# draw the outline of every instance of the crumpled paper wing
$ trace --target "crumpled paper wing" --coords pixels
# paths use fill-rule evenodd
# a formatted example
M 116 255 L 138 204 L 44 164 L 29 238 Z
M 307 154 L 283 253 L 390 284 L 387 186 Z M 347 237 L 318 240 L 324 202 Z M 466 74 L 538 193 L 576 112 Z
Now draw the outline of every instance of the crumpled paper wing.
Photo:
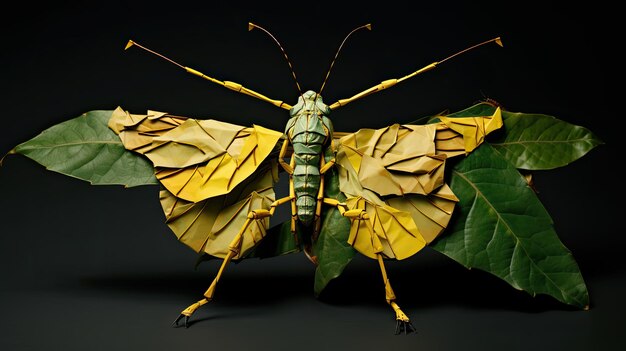
M 198 253 L 205 253 L 215 257 L 225 258 L 229 251 L 229 245 L 242 228 L 250 210 L 268 209 L 275 198 L 273 186 L 277 180 L 277 166 L 275 162 L 268 167 L 264 167 L 233 189 L 229 194 L 217 196 L 194 203 L 178 198 L 166 189 L 162 189 L 160 195 L 161 204 L 166 217 L 166 223 L 175 234 L 178 239 Z M 252 221 L 243 236 L 242 242 L 237 255 L 232 259 L 241 259 L 265 237 L 269 223 L 269 218 Z
M 401 195 L 410 193 L 427 194 L 443 183 L 443 164 L 446 158 L 436 154 L 434 140 L 436 132 L 436 125 L 414 126 L 401 126 L 397 124 L 378 130 L 362 129 L 355 133 L 341 138 L 337 154 L 337 161 L 341 166 L 353 168 L 358 177 L 358 181 L 363 187 L 373 191 L 382 196 L 389 195 Z
M 109 122 L 110 128 L 117 132 L 126 148 L 143 154 L 152 161 L 156 169 L 156 177 L 169 192 L 182 199 L 192 202 L 196 202 L 227 193 L 251 175 L 276 148 L 279 141 L 284 134 L 258 126 L 244 127 L 214 120 L 202 120 L 173 116 L 160 112 L 149 111 L 147 115 L 133 115 L 119 108 L 114 111 Z
M 435 191 L 428 195 L 423 195 L 413 194 L 402 197 L 392 197 L 385 202 L 392 207 L 410 214 L 414 222 L 427 244 L 430 244 L 436 237 L 440 235 L 447 226 L 452 216 L 456 204 L 459 200 L 454 194 L 448 185 L 444 184 Z
M 499 107 L 492 116 L 455 118 L 439 117 L 441 122 L 424 125 L 394 125 L 377 130 L 369 129 L 362 129 L 354 133 L 346 135 L 339 139 L 337 151 L 337 163 L 343 167 L 353 169 L 358 178 L 350 180 L 340 176 L 340 184 L 351 181 L 360 183 L 363 188 L 368 189 L 382 196 L 413 194 L 427 195 L 444 184 L 444 168 L 446 158 L 470 152 L 484 140 L 485 135 L 501 127 L 502 123 Z
M 483 142 L 486 135 L 502 127 L 503 123 L 501 115 L 501 110 L 498 106 L 492 116 L 486 117 L 467 117 L 451 118 L 443 116 L 439 116 L 440 121 L 448 127 L 463 136 L 465 152 L 468 153 L 472 151 Z
M 375 233 L 373 237 L 365 221 L 356 219 L 352 221 L 348 241 L 355 249 L 366 256 L 376 259 L 376 253 L 381 253 L 385 258 L 404 259 L 413 255 L 422 249 L 427 243 L 416 226 L 410 214 L 386 205 L 377 205 L 361 197 L 350 197 L 345 202 L 349 210 L 361 209 L 366 211 L 370 218 L 369 220 Z
M 389 206 L 399 210 L 410 214 L 416 226 L 428 244 L 441 234 L 448 224 L 455 208 L 455 204 L 459 201 L 448 185 L 444 183 L 443 185 L 428 195 L 414 194 L 408 194 L 404 196 L 398 196 L 386 197 L 384 200 L 373 191 L 363 188 L 359 182 L 354 169 L 350 168 L 339 167 L 339 179 L 345 179 L 344 183 L 340 183 L 341 191 L 349 196 L 356 197 L 361 197 L 370 203 L 379 206 Z
M 336 158 L 339 169 L 340 190 L 352 201 L 348 207 L 365 209 L 369 213 L 383 249 L 384 257 L 402 259 L 411 256 L 435 239 L 447 227 L 458 199 L 444 181 L 444 167 L 447 158 L 467 154 L 483 142 L 486 135 L 503 126 L 499 107 L 491 116 L 452 118 L 439 116 L 440 122 L 426 125 L 394 125 L 380 129 L 362 129 L 352 134 L 344 134 L 337 140 L 338 144 Z M 379 243 L 371 239 L 366 226 L 358 221 L 353 221 L 351 229 L 350 242 L 360 252 L 371 258 Z

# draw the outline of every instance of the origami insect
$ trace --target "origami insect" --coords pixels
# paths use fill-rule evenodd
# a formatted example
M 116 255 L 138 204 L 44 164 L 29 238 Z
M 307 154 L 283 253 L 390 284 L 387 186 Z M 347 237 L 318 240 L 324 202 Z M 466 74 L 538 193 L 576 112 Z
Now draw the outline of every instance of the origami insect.
M 489 43 L 503 44 L 498 37 L 468 48 L 398 79 L 390 79 L 350 97 L 328 105 L 323 102 L 321 94 L 338 55 L 345 42 L 354 32 L 371 26 L 366 24 L 350 32 L 341 44 L 318 92 L 310 91 L 302 92 L 292 68 L 292 74 L 300 95 L 296 104 L 291 106 L 279 100 L 274 100 L 234 82 L 218 80 L 174 61 L 133 41 L 128 42 L 126 49 L 136 46 L 162 58 L 190 73 L 230 89 L 262 100 L 289 111 L 290 117 L 283 133 L 256 125 L 247 127 L 209 119 L 195 119 L 153 111 L 140 115 L 130 113 L 119 107 L 113 112 L 93 112 L 77 119 L 75 123 L 97 124 L 105 121 L 109 129 L 94 126 L 99 138 L 124 147 L 115 151 L 132 160 L 123 168 L 99 168 L 97 159 L 81 160 L 79 148 L 73 152 L 75 159 L 65 160 L 62 166 L 48 168 L 99 184 L 118 182 L 123 178 L 126 185 L 153 184 L 161 184 L 160 200 L 168 225 L 180 241 L 204 256 L 223 260 L 215 278 L 201 298 L 183 310 L 173 323 L 177 327 L 182 319 L 188 328 L 190 318 L 198 308 L 213 300 L 216 286 L 229 262 L 246 258 L 276 255 L 301 250 L 316 265 L 328 254 L 319 248 L 322 241 L 334 236 L 345 237 L 344 245 L 378 262 L 384 284 L 386 301 L 395 312 L 396 334 L 416 331 L 408 317 L 400 308 L 386 272 L 384 261 L 390 259 L 402 260 L 412 256 L 436 239 L 448 225 L 459 199 L 445 181 L 445 166 L 448 158 L 468 155 L 484 142 L 486 135 L 503 127 L 502 110 L 497 106 L 487 113 L 460 117 L 434 116 L 431 124 L 394 124 L 382 129 L 362 129 L 353 133 L 334 132 L 330 112 L 353 101 L 383 90 L 436 67 L 442 63 L 467 51 Z M 44 163 L 53 156 L 49 151 L 36 155 L 44 148 L 25 143 L 12 150 Z M 291 218 L 282 225 L 269 228 L 269 219 L 280 205 L 290 206 Z M 274 188 L 279 178 L 279 170 L 289 175 L 289 195 L 275 200 Z M 250 23 L 249 30 L 259 29 L 271 36 L 290 62 L 280 43 L 263 27 Z M 141 180 L 139 174 L 145 175 L 145 160 L 151 161 L 151 173 Z M 97 154 L 104 159 L 111 151 L 104 149 Z M 91 167 L 83 167 L 81 163 L 90 162 Z

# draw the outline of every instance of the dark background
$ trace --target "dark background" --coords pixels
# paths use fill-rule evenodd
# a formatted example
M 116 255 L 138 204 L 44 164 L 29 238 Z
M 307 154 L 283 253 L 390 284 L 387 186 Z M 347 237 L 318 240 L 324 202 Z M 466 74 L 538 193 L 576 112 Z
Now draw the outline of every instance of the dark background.
M 624 346 L 624 229 L 618 226 L 624 193 L 620 186 L 621 99 L 611 98 L 609 80 L 619 72 L 616 10 L 599 1 L 566 6 L 548 2 L 452 2 L 428 3 L 383 1 L 374 5 L 304 2 L 277 5 L 175 1 L 162 5 L 109 1 L 104 6 L 85 1 L 54 5 L 17 4 L 14 9 L 3 9 L 0 37 L 2 116 L 0 150 L 2 154 L 53 125 L 92 110 L 122 108 L 141 114 L 148 109 L 283 130 L 288 112 L 263 102 L 210 84 L 140 50 L 122 51 L 129 38 L 215 78 L 234 81 L 268 96 L 293 104 L 298 95 L 284 58 L 270 38 L 260 31 L 247 32 L 248 20 L 270 30 L 287 51 L 303 89 L 318 90 L 334 54 L 346 34 L 359 25 L 371 22 L 374 30 L 358 32 L 346 43 L 323 93 L 327 104 L 350 96 L 386 79 L 397 78 L 476 43 L 501 35 L 506 47 L 485 46 L 388 90 L 336 110 L 331 117 L 338 132 L 407 122 L 439 112 L 459 110 L 490 97 L 511 111 L 545 113 L 592 130 L 606 143 L 567 167 L 535 174 L 539 197 L 554 219 L 557 233 L 578 262 L 592 299 L 590 311 L 572 310 L 545 296 L 532 297 L 481 271 L 469 271 L 429 248 L 407 260 L 387 264 L 398 301 L 419 331 L 415 336 L 393 336 L 393 313 L 386 303 L 376 263 L 358 256 L 318 300 L 312 294 L 314 267 L 300 254 L 263 260 L 252 260 L 229 266 L 212 303 L 195 313 L 191 329 L 170 328 L 179 311 L 200 297 L 218 269 L 218 262 L 205 263 L 194 271 L 195 253 L 177 241 L 164 223 L 156 187 L 99 187 L 49 171 L 23 156 L 8 156 L 0 170 L 0 350 L 82 349 L 101 350 L 299 349 L 488 350 L 617 350 Z

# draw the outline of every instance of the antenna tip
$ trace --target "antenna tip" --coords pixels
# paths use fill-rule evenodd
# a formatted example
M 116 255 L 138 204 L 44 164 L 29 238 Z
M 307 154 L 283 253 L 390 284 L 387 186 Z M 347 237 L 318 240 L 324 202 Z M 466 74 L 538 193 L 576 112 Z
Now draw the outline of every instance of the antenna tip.
M 129 49 L 129 48 L 135 44 L 135 42 L 131 40 L 129 40 L 126 45 L 124 49 L 125 50 Z
M 369 23 L 364 26 L 364 27 L 368 29 L 369 30 L 373 29 L 372 28 L 372 25 Z
M 498 38 L 494 38 L 496 39 L 494 40 L 496 44 L 497 44 L 501 47 L 503 47 L 503 43 L 500 37 L 496 37 Z
M 254 23 L 250 22 L 248 24 L 248 31 L 250 31 L 257 27 Z

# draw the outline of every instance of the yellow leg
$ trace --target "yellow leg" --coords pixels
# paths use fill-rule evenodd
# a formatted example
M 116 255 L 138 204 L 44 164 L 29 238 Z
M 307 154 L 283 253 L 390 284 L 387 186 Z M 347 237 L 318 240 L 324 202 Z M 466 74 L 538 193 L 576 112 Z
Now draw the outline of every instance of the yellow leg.
M 399 334 L 402 333 L 407 334 L 416 330 L 411 323 L 408 317 L 400 308 L 395 301 L 396 297 L 394 292 L 388 279 L 384 264 L 382 255 L 377 254 L 377 260 L 379 264 L 385 286 L 386 300 L 388 304 L 392 307 L 396 314 L 396 325 L 395 334 Z
M 289 182 L 289 194 L 291 209 L 291 225 L 290 229 L 292 234 L 295 235 L 296 231 L 297 211 L 296 198 L 294 184 L 292 175 L 290 175 Z M 296 240 L 297 243 L 297 236 L 295 236 Z
M 396 323 L 395 334 L 403 333 L 406 334 L 416 331 L 407 315 L 403 312 L 395 301 L 396 297 L 388 278 L 384 263 L 383 257 L 381 253 L 383 249 L 382 245 L 376 234 L 372 225 L 369 219 L 369 215 L 363 210 L 347 210 L 346 204 L 341 203 L 336 200 L 324 198 L 324 203 L 337 207 L 341 214 L 353 221 L 356 220 L 364 220 L 372 237 L 372 241 L 376 251 L 376 256 L 381 272 L 385 288 L 385 295 L 387 303 L 391 306 L 396 314 Z
M 324 159 L 323 155 L 320 159 L 320 184 L 318 193 L 317 198 L 317 203 L 315 215 L 315 220 L 314 231 L 312 237 L 313 241 L 317 240 L 318 235 L 320 231 L 321 225 L 321 217 L 322 205 L 324 202 L 324 193 L 325 187 L 324 182 L 325 176 L 324 178 L 325 173 L 329 170 L 334 166 L 336 161 L 333 157 L 327 164 Z
M 292 175 L 293 173 L 293 164 L 287 164 L 284 160 L 284 156 L 286 155 L 288 146 L 289 144 L 289 140 L 285 139 L 281 148 L 278 159 L 279 163 L 288 174 Z
M 270 210 L 261 209 L 252 211 L 249 213 L 245 222 L 241 229 L 229 245 L 229 251 L 227 255 L 224 259 L 216 276 L 209 287 L 204 294 L 203 298 L 184 309 L 174 322 L 174 326 L 178 326 L 179 321 L 184 318 L 184 325 L 187 329 L 189 325 L 189 319 L 194 312 L 200 307 L 212 301 L 216 286 L 223 273 L 225 268 L 234 256 L 235 256 L 240 252 L 243 236 L 243 235 L 252 221 L 262 219 L 273 215 L 276 206 L 291 200 L 289 198 L 285 198 L 275 201 L 272 205 Z
M 229 251 L 220 268 L 216 276 L 210 286 L 204 294 L 204 298 L 189 306 L 180 313 L 179 317 L 175 320 L 174 324 L 178 327 L 178 323 L 184 316 L 185 322 L 184 324 L 187 329 L 188 325 L 188 321 L 192 314 L 200 307 L 212 301 L 216 285 L 220 278 L 226 266 L 230 261 L 235 254 L 233 251 Z
M 286 199 L 288 198 L 291 202 L 291 225 L 290 229 L 292 234 L 297 244 L 298 244 L 298 237 L 295 235 L 296 231 L 296 223 L 297 213 L 295 192 L 293 184 L 293 174 L 295 166 L 295 158 L 293 154 L 288 165 L 284 160 L 289 144 L 289 139 L 285 139 L 281 148 L 278 158 L 279 163 L 282 167 L 289 175 L 289 195 Z M 273 204 L 271 215 L 273 215 L 275 207 Z

